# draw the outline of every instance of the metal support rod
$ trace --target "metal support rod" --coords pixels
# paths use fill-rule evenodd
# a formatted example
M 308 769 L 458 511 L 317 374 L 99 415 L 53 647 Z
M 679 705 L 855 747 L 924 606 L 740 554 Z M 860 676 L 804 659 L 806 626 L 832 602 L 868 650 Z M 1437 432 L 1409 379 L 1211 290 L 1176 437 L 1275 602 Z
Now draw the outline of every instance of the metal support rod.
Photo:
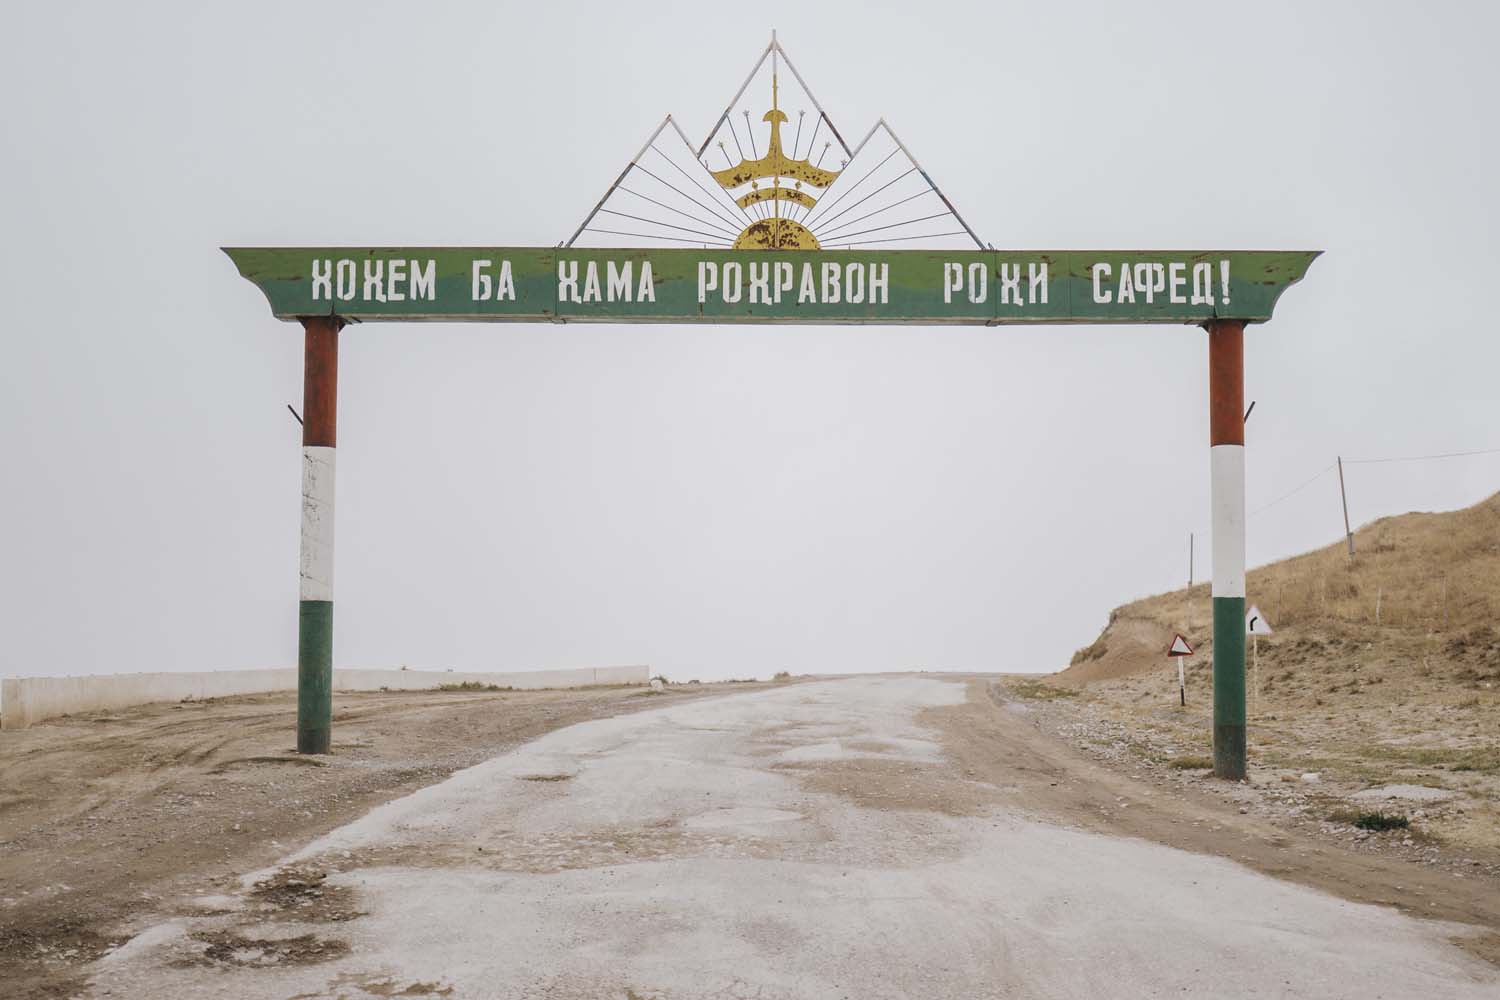
M 808 98 L 812 102 L 822 121 L 826 122 L 836 139 L 847 156 L 852 160 L 852 154 L 847 144 L 838 130 L 806 83 L 785 51 L 775 39 L 773 34 L 772 45 L 786 63 L 788 67 Z M 746 80 L 746 88 L 750 81 Z
M 732 211 L 738 211 L 749 219 L 749 213 L 732 196 L 716 183 L 711 186 L 716 193 L 727 201 Z M 668 157 L 658 149 L 656 152 L 707 196 L 707 189 L 678 165 L 675 161 Z M 671 124 L 686 148 L 691 149 L 691 144 L 685 134 L 672 116 L 668 114 L 667 119 Z M 708 165 L 703 163 L 706 171 Z
M 1209 401 L 1211 428 L 1211 453 L 1214 776 L 1239 781 L 1246 777 L 1245 546 L 1243 320 L 1217 319 L 1207 324 L 1209 339 Z
M 305 333 L 303 405 L 302 498 L 299 591 L 297 752 L 310 754 L 327 754 L 331 746 L 332 691 L 334 502 L 338 337 L 343 321 L 335 316 L 301 317 Z
M 726 121 L 730 121 L 733 105 L 737 103 L 754 78 L 767 56 L 771 54 L 774 48 L 780 48 L 773 38 L 759 57 L 744 81 L 696 152 L 696 157 L 701 159 L 708 146 L 712 140 L 713 136 Z
M 1260 696 L 1260 686 L 1258 666 L 1258 633 L 1253 633 L 1251 637 L 1252 643 L 1252 657 L 1253 701 L 1254 712 L 1258 716 L 1260 710 L 1259 706 Z
M 1188 588 L 1186 594 L 1185 627 L 1190 638 L 1192 634 L 1192 608 L 1193 564 L 1194 535 L 1190 531 L 1190 550 Z
M 883 117 L 879 123 L 885 130 L 890 137 L 918 170 L 931 189 L 936 193 L 945 206 L 968 234 L 978 249 L 982 250 L 986 248 L 984 242 L 980 240 L 969 225 L 957 211 L 949 200 L 886 122 Z
M 1337 460 L 1344 520 L 1346 528 L 1346 533 L 1348 557 L 1352 562 L 1355 552 L 1355 545 L 1350 524 L 1342 463 L 1342 458 L 1338 455 Z
M 576 240 L 602 208 L 605 203 L 651 146 L 661 132 L 672 120 L 669 113 L 652 133 L 635 157 L 631 159 L 585 219 L 563 246 L 570 248 Z

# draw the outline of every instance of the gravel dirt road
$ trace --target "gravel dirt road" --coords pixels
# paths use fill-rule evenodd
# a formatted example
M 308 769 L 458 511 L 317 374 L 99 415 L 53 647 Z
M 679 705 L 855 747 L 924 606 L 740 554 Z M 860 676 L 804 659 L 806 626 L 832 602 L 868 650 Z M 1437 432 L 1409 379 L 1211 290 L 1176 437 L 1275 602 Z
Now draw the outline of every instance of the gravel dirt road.
M 336 706 L 334 755 L 314 758 L 293 754 L 294 693 L 147 706 L 111 713 L 88 714 L 0 734 L 0 985 L 3 998 L 74 996 L 88 964 L 127 939 L 134 927 L 180 898 L 226 891 L 245 870 L 261 867 L 386 801 L 413 791 L 561 726 L 679 699 L 756 688 L 756 684 L 672 686 L 668 695 L 647 695 L 641 688 L 564 691 L 339 694 Z
M 238 855 L 242 879 L 161 890 L 116 931 L 130 939 L 81 969 L 88 997 L 480 997 L 763 998 L 1208 996 L 1491 997 L 1500 989 L 1500 969 L 1484 959 L 1496 940 L 1495 886 L 1288 836 L 1212 796 L 1172 793 L 1108 770 L 1037 729 L 1023 707 L 998 700 L 987 678 L 884 676 L 788 685 L 727 698 L 695 700 L 557 729 L 375 809 L 351 808 L 349 821 L 272 859 Z M 296 787 L 307 768 L 280 764 Z

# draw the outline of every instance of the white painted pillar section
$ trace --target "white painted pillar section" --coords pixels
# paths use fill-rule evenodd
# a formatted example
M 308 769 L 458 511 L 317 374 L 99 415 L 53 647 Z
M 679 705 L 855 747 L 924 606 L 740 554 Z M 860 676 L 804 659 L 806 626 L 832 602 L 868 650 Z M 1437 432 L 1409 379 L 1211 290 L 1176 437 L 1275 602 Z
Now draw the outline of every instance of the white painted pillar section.
M 1243 598 L 1246 594 L 1245 494 L 1245 448 L 1238 444 L 1221 444 L 1211 446 L 1212 576 L 1212 597 L 1217 598 Z
M 301 541 L 300 546 L 300 601 L 333 601 L 335 447 L 304 446 L 303 453 Z

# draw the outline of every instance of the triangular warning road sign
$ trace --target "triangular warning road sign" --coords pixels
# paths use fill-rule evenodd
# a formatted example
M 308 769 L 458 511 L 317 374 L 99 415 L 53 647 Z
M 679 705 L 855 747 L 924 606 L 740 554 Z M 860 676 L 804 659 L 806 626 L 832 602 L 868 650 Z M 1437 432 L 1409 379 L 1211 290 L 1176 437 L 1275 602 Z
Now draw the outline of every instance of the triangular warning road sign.
M 1169 657 L 1186 656 L 1191 656 L 1193 652 L 1192 648 L 1184 637 L 1180 634 L 1175 634 L 1168 651 Z
M 1273 634 L 1273 630 L 1257 607 L 1252 605 L 1246 615 L 1246 635 Z

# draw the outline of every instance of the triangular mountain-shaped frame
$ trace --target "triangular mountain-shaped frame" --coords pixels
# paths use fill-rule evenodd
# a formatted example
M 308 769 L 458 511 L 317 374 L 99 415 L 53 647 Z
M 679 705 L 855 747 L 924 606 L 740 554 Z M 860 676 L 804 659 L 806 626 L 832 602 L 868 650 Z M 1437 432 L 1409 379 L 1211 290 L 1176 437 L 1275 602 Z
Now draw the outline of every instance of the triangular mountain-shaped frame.
M 985 246 L 883 118 L 851 149 L 774 35 L 706 139 L 695 148 L 670 114 L 661 122 L 566 243 L 567 247 L 671 246 L 750 250 L 872 249 L 883 247 L 981 249 Z

